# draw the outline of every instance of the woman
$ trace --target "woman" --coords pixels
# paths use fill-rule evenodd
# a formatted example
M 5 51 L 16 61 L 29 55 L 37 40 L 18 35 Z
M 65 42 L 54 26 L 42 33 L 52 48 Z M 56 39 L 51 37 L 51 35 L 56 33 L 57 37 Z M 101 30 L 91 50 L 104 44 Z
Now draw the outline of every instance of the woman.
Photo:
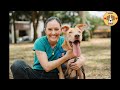
M 61 21 L 56 17 L 51 17 L 46 20 L 44 29 L 45 31 L 46 36 L 41 37 L 37 39 L 36 40 L 34 44 L 33 50 L 35 51 L 34 58 L 34 64 L 32 68 L 23 61 L 22 60 L 18 60 L 11 65 L 11 69 L 14 79 L 59 79 L 58 72 L 59 74 L 57 67 L 58 67 L 63 63 L 69 59 L 74 57 L 74 54 L 70 51 L 65 52 L 62 48 L 61 46 L 64 40 L 64 39 L 61 35 L 60 37 L 61 31 Z M 72 67 L 70 68 L 76 69 L 76 70 L 80 68 L 80 66 L 84 63 L 84 59 L 81 59 L 74 63 L 72 63 Z M 62 55 L 65 54 L 64 56 Z

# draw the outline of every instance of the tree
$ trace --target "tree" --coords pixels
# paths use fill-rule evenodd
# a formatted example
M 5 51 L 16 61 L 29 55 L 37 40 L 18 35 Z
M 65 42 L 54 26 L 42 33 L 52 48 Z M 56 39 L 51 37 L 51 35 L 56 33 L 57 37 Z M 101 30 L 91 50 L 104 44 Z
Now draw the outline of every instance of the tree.
M 12 23 L 11 27 L 13 24 L 13 31 L 12 34 L 13 32 L 12 39 L 12 43 L 16 43 L 17 42 L 16 35 L 16 28 L 15 24 L 16 16 L 16 12 L 14 11 L 10 11 L 9 14 L 9 23 L 12 21 L 11 25 Z
M 32 19 L 34 31 L 34 35 L 33 42 L 36 40 L 37 36 L 37 28 L 39 23 L 40 11 L 32 11 Z
M 81 18 L 81 22 L 82 24 L 86 24 L 86 12 L 84 11 L 79 11 L 79 14 Z M 85 41 L 88 41 L 90 36 L 90 34 L 89 30 L 85 29 L 83 32 L 83 39 L 81 40 Z
M 13 13 L 12 16 L 13 16 L 11 19 L 10 15 L 9 18 L 10 16 L 9 21 L 12 19 L 13 19 L 14 31 L 15 29 L 15 20 L 20 21 L 28 21 L 33 22 L 33 24 L 34 36 L 33 41 L 35 41 L 37 37 L 37 28 L 39 23 L 40 11 L 17 11 Z M 15 36 L 15 44 L 16 42 L 16 35 L 14 32 Z
M 92 16 L 88 13 L 86 18 L 88 23 L 89 23 L 89 28 L 91 39 L 93 37 L 93 33 L 95 29 L 98 25 L 105 25 L 103 20 L 99 17 L 95 16 Z
M 31 17 L 31 14 L 30 13 L 32 12 L 28 11 L 10 11 L 9 14 L 9 22 L 10 24 L 12 20 L 13 28 L 13 32 L 11 33 L 14 33 L 14 36 L 11 36 L 14 38 L 11 38 L 15 40 L 13 40 L 14 42 L 12 43 L 17 43 L 16 32 L 16 28 L 15 21 L 30 21 Z

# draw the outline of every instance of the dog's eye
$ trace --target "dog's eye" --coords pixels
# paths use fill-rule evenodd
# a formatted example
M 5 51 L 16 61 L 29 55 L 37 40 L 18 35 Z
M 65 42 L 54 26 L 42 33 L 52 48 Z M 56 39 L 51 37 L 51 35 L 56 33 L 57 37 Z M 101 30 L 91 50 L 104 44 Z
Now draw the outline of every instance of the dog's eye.
M 81 33 L 81 31 L 77 31 L 80 33 Z
M 73 32 L 68 32 L 71 33 Z

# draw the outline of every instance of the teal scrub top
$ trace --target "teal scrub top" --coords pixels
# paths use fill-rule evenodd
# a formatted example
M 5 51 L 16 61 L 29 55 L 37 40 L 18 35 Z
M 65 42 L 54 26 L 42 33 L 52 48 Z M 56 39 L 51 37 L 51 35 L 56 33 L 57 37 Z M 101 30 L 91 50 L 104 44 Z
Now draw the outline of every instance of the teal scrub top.
M 51 47 L 49 42 L 47 38 L 47 36 L 43 36 L 37 39 L 36 40 L 34 44 L 33 50 L 36 51 L 34 50 L 42 51 L 46 52 L 48 59 L 48 61 L 51 61 L 56 60 L 62 56 L 62 53 L 64 53 L 65 55 L 66 51 L 64 50 L 63 49 L 61 46 L 64 41 L 64 37 L 62 36 L 60 36 L 58 41 L 55 47 L 53 48 Z M 40 63 L 39 62 L 38 58 L 37 57 L 36 53 L 34 53 L 34 63 L 32 68 L 35 69 L 40 70 L 44 70 Z M 58 72 L 57 67 L 56 69 L 49 71 L 52 72 Z M 54 52 L 54 55 L 51 54 Z

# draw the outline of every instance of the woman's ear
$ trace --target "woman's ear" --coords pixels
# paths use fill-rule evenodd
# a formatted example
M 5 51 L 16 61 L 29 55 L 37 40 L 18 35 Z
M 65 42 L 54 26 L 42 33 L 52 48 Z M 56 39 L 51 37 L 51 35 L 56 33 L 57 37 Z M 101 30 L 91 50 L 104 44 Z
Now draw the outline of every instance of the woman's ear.
M 77 28 L 79 28 L 82 32 L 86 29 L 84 28 L 87 28 L 87 25 L 85 24 L 78 24 L 74 27 Z
M 65 33 L 69 30 L 70 27 L 67 25 L 65 25 L 61 27 L 62 32 Z

